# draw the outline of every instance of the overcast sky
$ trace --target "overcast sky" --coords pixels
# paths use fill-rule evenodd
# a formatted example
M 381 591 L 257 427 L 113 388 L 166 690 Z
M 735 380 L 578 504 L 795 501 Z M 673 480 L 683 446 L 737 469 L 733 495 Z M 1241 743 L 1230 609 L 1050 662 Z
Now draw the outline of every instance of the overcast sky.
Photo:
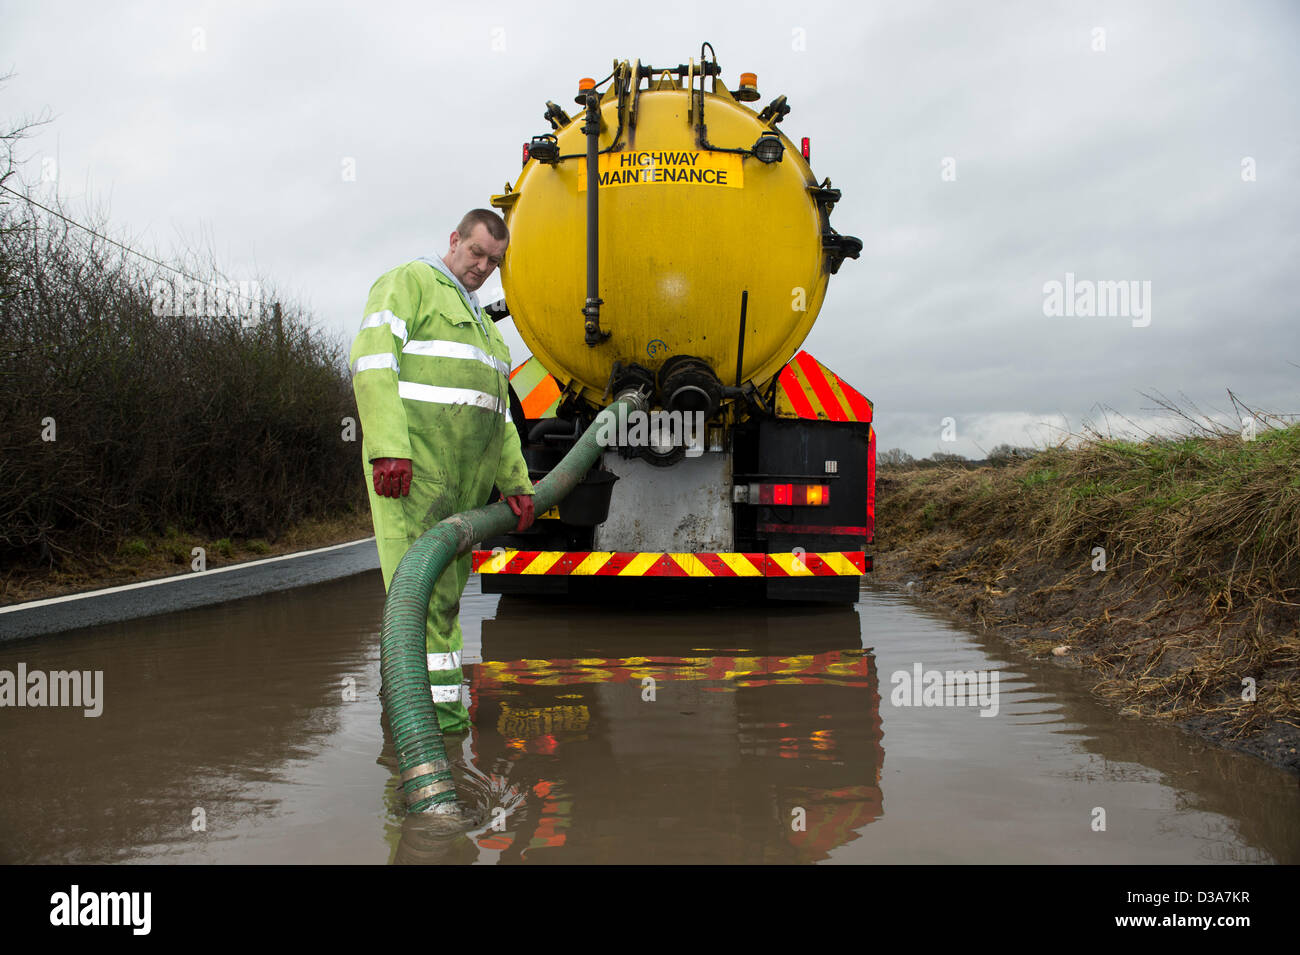
M 53 157 L 59 194 L 75 213 L 87 198 L 108 207 L 116 236 L 161 253 L 207 241 L 233 278 L 268 276 L 350 341 L 370 285 L 385 270 L 423 254 L 443 254 L 456 219 L 516 178 L 521 142 L 548 128 L 540 116 L 547 98 L 568 105 L 579 76 L 605 77 L 614 58 L 676 65 L 712 42 L 730 87 L 741 70 L 757 72 L 764 102 L 784 92 L 794 108 L 781 127 L 789 137 L 811 136 L 814 173 L 844 191 L 832 224 L 865 242 L 862 258 L 844 263 L 805 347 L 874 401 L 880 447 L 979 456 L 995 443 L 1039 444 L 1112 408 L 1144 425 L 1156 420 L 1142 391 L 1184 396 L 1206 408 L 1228 408 L 1226 389 L 1269 411 L 1300 413 L 1300 95 L 1300 3 L 739 3 L 484 3 L 475 11 L 440 3 L 4 3 L 0 68 L 18 74 L 0 90 L 0 120 L 11 122 L 50 109 L 54 120 L 23 146 L 29 183 Z M 1146 316 L 1044 315 L 1045 283 L 1066 281 L 1149 281 Z M 516 364 L 528 353 L 513 328 L 505 328 Z M 955 419 L 955 441 L 941 441 L 946 417 Z M 345 156 L 355 160 L 355 182 L 341 175 Z

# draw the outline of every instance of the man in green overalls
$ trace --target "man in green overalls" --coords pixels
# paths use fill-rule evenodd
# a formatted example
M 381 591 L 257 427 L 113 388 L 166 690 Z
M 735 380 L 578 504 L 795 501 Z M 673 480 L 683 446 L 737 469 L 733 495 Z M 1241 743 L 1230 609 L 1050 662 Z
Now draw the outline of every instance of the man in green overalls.
M 440 259 L 429 257 L 406 263 L 381 276 L 369 292 L 364 318 L 349 357 L 363 434 L 363 462 L 385 589 L 404 553 L 426 530 L 452 514 L 485 504 L 494 484 L 519 518 L 520 532 L 533 523 L 532 485 L 510 414 L 508 348 L 475 294 L 502 261 L 509 239 L 504 221 L 491 210 L 477 209 L 467 214 L 450 237 L 450 251 Z M 443 732 L 464 732 L 470 724 L 462 696 L 460 598 L 468 578 L 471 555 L 465 554 L 452 563 L 438 580 L 427 612 L 426 647 L 432 696 Z

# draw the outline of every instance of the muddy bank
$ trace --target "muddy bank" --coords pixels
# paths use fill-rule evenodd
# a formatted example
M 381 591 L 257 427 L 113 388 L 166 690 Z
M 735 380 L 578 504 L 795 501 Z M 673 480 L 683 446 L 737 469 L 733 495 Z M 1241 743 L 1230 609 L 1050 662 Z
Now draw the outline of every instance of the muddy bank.
M 1079 669 L 1097 694 L 1131 717 L 1168 720 L 1219 745 L 1245 751 L 1300 775 L 1300 576 L 1295 555 L 1300 546 L 1300 463 L 1296 454 L 1298 431 L 1292 427 L 1250 444 L 1226 438 L 1137 445 L 1112 441 L 1071 451 L 1058 450 L 1002 468 L 883 470 L 878 479 L 875 576 L 974 626 L 995 630 L 1027 653 Z
M 303 521 L 273 540 L 255 539 L 218 539 L 170 528 L 166 534 L 149 537 L 130 537 L 120 542 L 110 552 L 81 554 L 64 558 L 57 567 L 10 567 L 0 583 L 0 607 L 169 577 L 192 570 L 195 548 L 203 548 L 205 567 L 214 569 L 357 540 L 374 535 L 369 511 L 334 518 Z

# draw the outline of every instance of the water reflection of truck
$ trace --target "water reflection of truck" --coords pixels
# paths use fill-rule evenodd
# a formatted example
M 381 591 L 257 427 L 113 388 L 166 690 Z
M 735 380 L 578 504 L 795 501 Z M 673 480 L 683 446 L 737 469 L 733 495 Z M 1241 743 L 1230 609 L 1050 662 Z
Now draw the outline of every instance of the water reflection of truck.
M 482 629 L 482 662 L 469 667 L 477 767 L 509 778 L 527 797 L 499 830 L 489 829 L 476 837 L 481 849 L 500 852 L 502 861 L 816 861 L 857 838 L 859 830 L 881 815 L 881 726 L 875 658 L 861 647 L 861 618 L 848 607 L 817 612 L 741 611 L 729 616 L 725 642 L 702 643 L 699 619 L 660 614 L 630 622 L 624 614 L 572 607 L 562 615 L 537 615 L 533 606 L 505 601 Z
M 745 73 L 730 91 L 707 43 L 699 61 L 665 68 L 621 61 L 603 82 L 581 81 L 576 115 L 549 101 L 544 116 L 552 128 L 525 145 L 523 171 L 492 203 L 503 211 L 512 235 L 501 273 L 508 311 L 533 355 L 511 374 L 513 412 L 534 478 L 547 474 L 614 394 L 636 387 L 650 396 L 654 411 L 642 430 L 627 429 L 574 493 L 527 532 L 487 542 L 474 559 L 486 593 L 635 595 L 674 582 L 693 593 L 742 587 L 769 598 L 853 602 L 870 559 L 874 519 L 874 439 L 871 402 L 801 347 L 821 309 L 829 281 L 845 258 L 857 258 L 863 243 L 832 228 L 829 219 L 841 192 L 811 173 L 809 138 L 796 145 L 779 127 L 791 109 L 782 95 L 757 111 L 757 78 Z

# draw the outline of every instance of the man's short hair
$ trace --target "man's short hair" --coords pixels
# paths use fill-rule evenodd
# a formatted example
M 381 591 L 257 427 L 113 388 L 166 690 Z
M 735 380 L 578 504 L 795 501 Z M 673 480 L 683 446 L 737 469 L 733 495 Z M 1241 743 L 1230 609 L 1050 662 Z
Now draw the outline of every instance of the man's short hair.
M 492 238 L 498 240 L 508 240 L 509 234 L 507 227 L 503 219 L 496 213 L 491 210 L 479 208 L 470 211 L 462 219 L 457 228 L 457 232 L 462 240 L 468 239 L 472 234 L 476 226 L 480 224 L 484 225 Z

